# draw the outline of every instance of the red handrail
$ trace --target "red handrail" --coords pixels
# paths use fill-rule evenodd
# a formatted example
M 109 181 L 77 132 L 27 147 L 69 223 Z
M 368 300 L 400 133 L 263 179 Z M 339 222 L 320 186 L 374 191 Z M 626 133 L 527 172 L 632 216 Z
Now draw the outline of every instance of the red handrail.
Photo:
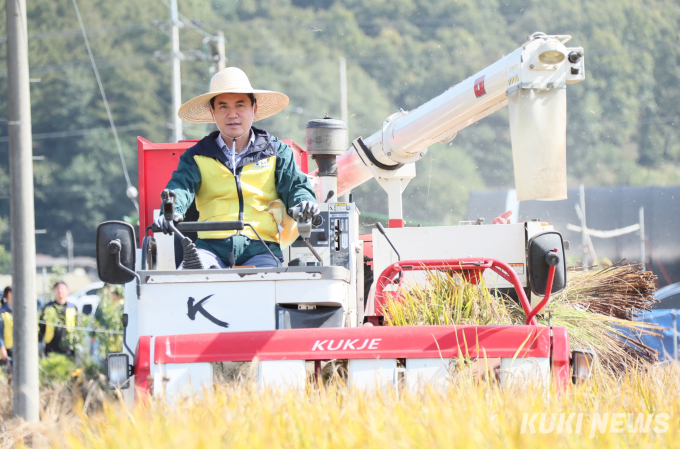
M 468 280 L 475 283 L 484 270 L 491 269 L 513 285 L 517 293 L 523 309 L 527 317 L 526 324 L 537 325 L 535 315 L 546 303 L 550 293 L 555 267 L 551 267 L 548 286 L 546 296 L 536 309 L 532 310 L 519 278 L 509 265 L 501 260 L 490 258 L 461 258 L 456 259 L 410 260 L 398 262 L 390 265 L 382 272 L 377 281 L 375 297 L 376 313 L 382 315 L 383 308 L 386 302 L 384 288 L 387 284 L 392 284 L 396 276 L 403 271 L 430 271 L 434 270 L 449 271 L 468 271 Z

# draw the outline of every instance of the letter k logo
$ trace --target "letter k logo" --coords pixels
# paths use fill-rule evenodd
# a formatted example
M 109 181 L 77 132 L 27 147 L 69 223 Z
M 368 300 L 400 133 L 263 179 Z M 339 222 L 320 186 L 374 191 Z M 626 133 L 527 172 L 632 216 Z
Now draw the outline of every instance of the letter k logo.
M 187 303 L 188 307 L 188 311 L 187 315 L 191 320 L 195 320 L 197 312 L 201 313 L 204 317 L 218 326 L 228 328 L 229 324 L 226 322 L 221 321 L 214 317 L 205 310 L 202 304 L 214 295 L 210 295 L 195 303 L 195 298 L 191 297 L 189 298 Z

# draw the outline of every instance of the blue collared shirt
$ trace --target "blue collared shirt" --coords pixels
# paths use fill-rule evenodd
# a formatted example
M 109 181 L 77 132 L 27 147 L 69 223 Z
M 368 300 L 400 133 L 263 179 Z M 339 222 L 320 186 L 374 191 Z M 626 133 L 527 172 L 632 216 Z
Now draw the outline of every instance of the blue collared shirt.
M 237 153 L 230 147 L 225 143 L 222 137 L 220 132 L 215 140 L 217 144 L 221 149 L 227 158 L 231 161 L 234 172 L 237 167 L 237 165 L 244 156 L 252 150 L 253 144 L 255 140 L 255 136 L 251 128 L 250 133 L 250 137 L 249 141 L 244 150 L 239 153 Z

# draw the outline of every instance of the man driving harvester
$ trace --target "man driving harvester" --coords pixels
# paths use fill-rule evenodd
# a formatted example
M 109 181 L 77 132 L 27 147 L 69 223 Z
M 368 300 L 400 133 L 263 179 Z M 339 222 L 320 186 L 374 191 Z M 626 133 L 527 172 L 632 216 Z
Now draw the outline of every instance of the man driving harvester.
M 176 194 L 174 222 L 182 221 L 187 210 L 194 200 L 200 221 L 243 221 L 252 225 L 271 250 L 271 254 L 250 228 L 240 231 L 199 231 L 196 246 L 199 258 L 204 268 L 235 266 L 280 267 L 284 257 L 280 247 L 284 211 L 297 205 L 306 217 L 317 215 L 319 211 L 314 192 L 306 175 L 296 166 L 291 148 L 264 130 L 253 127 L 253 122 L 272 116 L 284 109 L 289 101 L 288 96 L 277 92 L 253 89 L 246 74 L 238 68 L 230 67 L 217 72 L 211 80 L 210 91 L 187 102 L 177 112 L 182 120 L 192 123 L 214 123 L 219 130 L 208 135 L 182 155 L 178 165 L 166 187 Z M 171 230 L 162 213 L 155 222 L 166 234 Z

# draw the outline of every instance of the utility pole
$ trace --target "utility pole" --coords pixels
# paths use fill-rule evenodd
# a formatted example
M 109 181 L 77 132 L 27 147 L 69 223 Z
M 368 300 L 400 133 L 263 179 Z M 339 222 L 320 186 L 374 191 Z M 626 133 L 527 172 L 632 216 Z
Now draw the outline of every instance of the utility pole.
M 341 120 L 346 123 L 347 129 L 347 138 L 349 138 L 348 106 L 347 99 L 347 89 L 346 66 L 346 59 L 340 55 L 339 59 L 340 81 L 340 92 L 341 114 Z M 351 191 L 347 191 L 342 197 L 338 199 L 338 201 L 349 202 L 349 199 Z M 346 141 L 349 143 L 349 139 Z
M 579 189 L 579 204 L 582 216 L 580 217 L 581 221 L 582 235 L 583 261 L 584 266 L 589 266 L 588 253 L 588 239 L 586 218 L 585 197 L 585 189 L 583 184 L 580 184 Z
M 226 64 L 227 60 L 226 55 L 226 43 L 223 31 L 219 30 L 216 34 L 216 48 L 218 53 L 217 70 L 220 71 L 226 68 Z
M 72 234 L 70 230 L 67 230 L 66 233 L 65 245 L 67 249 L 68 272 L 72 274 L 74 267 L 73 259 L 74 257 L 74 244 Z
M 35 287 L 36 270 L 35 263 L 35 223 L 30 98 L 26 0 L 6 0 L 7 39 L 8 113 L 10 187 L 11 250 L 12 256 L 14 334 L 14 415 L 32 423 L 39 420 L 38 355 L 36 292 Z
M 347 97 L 347 89 L 346 66 L 346 60 L 343 56 L 339 57 L 340 79 L 340 89 L 341 111 L 341 120 L 344 121 L 347 126 L 349 136 L 348 110 Z
M 178 17 L 177 0 L 171 0 L 171 18 L 172 62 L 172 115 L 174 126 L 173 140 L 176 142 L 183 139 L 182 121 L 177 114 L 181 104 L 181 83 L 180 60 L 181 56 L 179 44 L 179 29 L 180 23 Z
M 640 247 L 641 259 L 640 261 L 642 265 L 643 271 L 646 271 L 646 262 L 645 239 L 644 215 L 644 207 L 640 207 L 639 211 L 640 239 Z

